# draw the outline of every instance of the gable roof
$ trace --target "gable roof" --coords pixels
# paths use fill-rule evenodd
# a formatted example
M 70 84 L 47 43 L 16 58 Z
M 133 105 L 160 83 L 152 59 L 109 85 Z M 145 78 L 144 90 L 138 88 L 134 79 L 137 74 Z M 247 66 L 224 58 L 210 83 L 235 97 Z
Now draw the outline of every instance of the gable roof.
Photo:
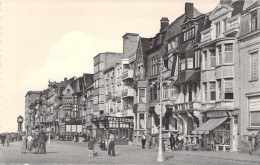
M 166 40 L 168 40 L 175 36 L 177 36 L 180 32 L 181 34 L 181 26 L 184 21 L 186 17 L 184 13 L 183 15 L 180 16 L 171 23 L 168 27 Z

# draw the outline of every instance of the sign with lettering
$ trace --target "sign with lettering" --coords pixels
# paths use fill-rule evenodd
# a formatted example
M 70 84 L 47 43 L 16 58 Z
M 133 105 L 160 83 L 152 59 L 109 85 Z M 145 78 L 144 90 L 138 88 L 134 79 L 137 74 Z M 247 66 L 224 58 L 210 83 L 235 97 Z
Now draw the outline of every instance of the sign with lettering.
M 124 122 L 129 123 L 133 122 L 133 119 L 126 118 L 114 117 L 107 117 L 107 120 L 111 121 Z

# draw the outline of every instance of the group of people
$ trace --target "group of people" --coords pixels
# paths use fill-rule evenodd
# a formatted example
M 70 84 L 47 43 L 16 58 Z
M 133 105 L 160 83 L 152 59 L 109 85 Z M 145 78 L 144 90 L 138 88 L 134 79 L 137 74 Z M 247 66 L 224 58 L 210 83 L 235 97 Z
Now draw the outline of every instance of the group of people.
M 9 147 L 9 143 L 12 142 L 20 140 L 18 133 L 2 133 L 1 135 L 0 133 L 0 138 L 2 146 L 4 146 L 6 144 L 7 147 Z
M 147 134 L 147 136 L 144 132 L 141 137 L 142 149 L 145 149 L 145 147 L 148 141 L 148 146 L 150 150 L 153 144 L 153 138 L 155 138 L 154 142 L 155 140 L 156 149 L 158 148 L 159 140 L 159 136 L 157 133 L 154 137 L 150 134 Z M 171 148 L 171 150 L 175 150 L 180 149 L 182 144 L 183 144 L 183 140 L 182 135 L 181 137 L 178 133 L 175 137 L 173 133 L 171 133 L 169 140 Z M 163 147 L 165 150 L 164 140 L 163 142 Z
M 28 150 L 29 155 L 31 153 L 39 154 L 45 154 L 46 152 L 46 146 L 47 138 L 46 133 L 44 133 L 43 131 L 38 134 L 30 134 L 22 136 L 22 154 L 26 154 Z
M 108 140 L 107 138 L 105 138 L 99 142 L 100 144 L 100 148 L 104 150 L 108 150 L 108 156 L 115 156 L 115 138 L 112 132 L 111 134 L 110 132 Z M 95 154 L 98 154 L 96 153 L 94 153 L 94 147 L 95 141 L 93 137 L 90 137 L 90 140 L 88 141 L 89 157 L 94 157 Z

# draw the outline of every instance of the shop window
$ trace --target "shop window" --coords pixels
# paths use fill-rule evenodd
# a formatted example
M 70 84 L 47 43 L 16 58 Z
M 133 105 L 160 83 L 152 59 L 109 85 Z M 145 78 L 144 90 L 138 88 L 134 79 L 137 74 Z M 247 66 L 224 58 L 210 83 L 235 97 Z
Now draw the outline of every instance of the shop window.
M 218 61 L 218 65 L 221 65 L 222 63 L 222 58 L 221 45 L 219 45 L 218 47 L 217 45 L 217 49 Z
M 251 54 L 250 59 L 250 73 L 251 81 L 259 80 L 258 79 L 258 52 L 255 52 Z
M 225 63 L 232 63 L 233 61 L 233 44 L 225 44 Z
M 251 20 L 250 18 L 251 31 L 252 31 L 256 30 L 258 25 L 257 26 L 258 22 L 257 10 L 254 10 L 254 11 L 250 13 Z
M 249 114 L 250 120 L 249 120 L 250 122 L 250 127 L 260 127 L 260 96 L 252 96 L 248 98 L 248 104 L 250 105 L 248 105 L 250 116 Z
M 216 99 L 216 86 L 215 82 L 210 82 L 210 99 L 211 101 L 215 101 Z
M 216 65 L 216 57 L 215 50 L 210 50 L 211 66 L 209 67 L 215 67 Z
M 220 22 L 218 22 L 215 24 L 216 36 L 217 38 L 220 34 L 221 29 L 220 28 Z
M 225 81 L 225 95 L 224 93 L 225 99 L 233 99 L 233 79 L 231 78 L 226 78 Z

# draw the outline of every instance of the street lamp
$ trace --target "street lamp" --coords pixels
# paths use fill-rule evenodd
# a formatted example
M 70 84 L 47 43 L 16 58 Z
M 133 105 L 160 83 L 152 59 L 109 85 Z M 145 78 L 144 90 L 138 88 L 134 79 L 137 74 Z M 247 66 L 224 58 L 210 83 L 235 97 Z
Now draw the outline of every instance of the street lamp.
M 158 63 L 159 67 L 159 75 L 160 91 L 160 119 L 159 132 L 159 136 L 158 138 L 159 142 L 158 151 L 156 155 L 156 161 L 162 162 L 165 161 L 165 158 L 163 154 L 162 138 L 162 96 L 163 92 L 162 87 L 162 75 L 163 63 L 162 58 L 161 56 Z

